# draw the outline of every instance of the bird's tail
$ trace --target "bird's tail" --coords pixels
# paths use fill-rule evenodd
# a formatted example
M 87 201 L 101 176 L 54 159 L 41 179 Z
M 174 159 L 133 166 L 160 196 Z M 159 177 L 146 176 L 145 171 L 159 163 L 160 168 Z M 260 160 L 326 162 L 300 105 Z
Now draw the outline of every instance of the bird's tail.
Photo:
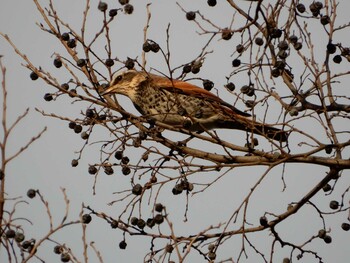
M 264 124 L 257 122 L 252 121 L 252 120 L 236 121 L 227 120 L 220 123 L 220 128 L 238 129 L 241 130 L 254 133 L 255 134 L 259 135 L 278 141 L 283 142 L 287 141 L 288 137 L 288 133 L 287 132 L 277 128 L 273 127 L 272 126 L 268 124 Z

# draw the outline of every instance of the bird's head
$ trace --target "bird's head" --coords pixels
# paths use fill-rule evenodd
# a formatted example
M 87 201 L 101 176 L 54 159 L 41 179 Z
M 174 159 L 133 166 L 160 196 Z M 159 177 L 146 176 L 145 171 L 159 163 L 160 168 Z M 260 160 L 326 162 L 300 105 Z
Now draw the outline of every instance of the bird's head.
M 109 87 L 101 94 L 104 95 L 115 94 L 119 94 L 127 96 L 128 96 L 133 102 L 136 97 L 138 90 L 141 86 L 141 83 L 147 80 L 149 78 L 148 77 L 147 73 L 141 72 L 134 70 L 126 70 L 128 71 L 114 73 L 110 82 Z

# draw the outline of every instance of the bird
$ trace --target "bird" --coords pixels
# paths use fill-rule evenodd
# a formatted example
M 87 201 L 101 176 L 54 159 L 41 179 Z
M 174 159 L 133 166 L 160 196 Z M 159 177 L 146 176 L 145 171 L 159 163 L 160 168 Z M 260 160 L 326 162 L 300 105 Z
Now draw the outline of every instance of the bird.
M 254 133 L 276 141 L 285 142 L 288 136 L 287 132 L 274 127 L 251 119 L 249 114 L 241 111 L 212 93 L 204 89 L 185 81 L 165 77 L 143 71 L 133 69 L 114 73 L 108 87 L 100 94 L 104 96 L 109 95 L 118 94 L 126 96 L 131 100 L 135 107 L 143 116 L 177 128 L 182 128 L 189 131 L 196 132 L 202 132 L 214 129 L 235 129 Z

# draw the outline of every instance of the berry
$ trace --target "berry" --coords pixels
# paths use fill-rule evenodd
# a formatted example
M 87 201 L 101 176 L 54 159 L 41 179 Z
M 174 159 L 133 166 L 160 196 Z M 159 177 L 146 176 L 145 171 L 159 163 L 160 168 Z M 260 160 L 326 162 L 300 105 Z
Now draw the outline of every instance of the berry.
M 155 226 L 155 222 L 153 218 L 148 218 L 146 224 L 149 228 L 153 228 Z
M 155 206 L 155 211 L 160 213 L 160 211 L 161 213 L 164 207 L 161 203 L 157 203 Z
M 34 72 L 31 72 L 30 76 L 31 80 L 37 80 L 38 79 L 38 75 Z
M 61 256 L 61 261 L 64 262 L 69 262 L 70 260 L 70 255 L 67 253 L 62 253 Z
M 226 28 L 224 30 L 223 28 L 222 35 L 222 39 L 227 40 L 231 39 L 232 35 L 233 35 L 230 29 Z
M 146 222 L 142 219 L 138 219 L 137 226 L 141 229 L 142 229 L 146 226 Z
M 287 50 L 289 46 L 287 42 L 288 41 L 281 41 L 280 43 L 279 41 L 278 48 L 282 50 Z
M 53 250 L 54 250 L 54 253 L 57 254 L 61 254 L 63 251 L 63 247 L 60 245 L 56 245 Z
M 69 90 L 69 84 L 67 83 L 63 83 L 62 85 L 61 83 L 61 88 L 67 91 Z
M 238 53 L 242 53 L 244 50 L 244 46 L 241 44 L 240 44 L 236 46 L 236 50 Z
M 331 190 L 332 188 L 330 184 L 325 184 L 327 185 L 324 185 L 322 189 L 323 189 L 324 192 L 327 192 Z
M 44 96 L 44 100 L 47 101 L 52 101 L 53 99 L 53 98 L 52 94 L 48 93 L 47 92 Z
M 164 218 L 163 215 L 159 214 L 157 214 L 154 218 L 155 223 L 158 224 L 158 225 L 163 223 L 164 222 Z
M 235 90 L 235 85 L 231 82 L 227 83 L 225 86 L 228 90 L 233 91 Z
M 183 186 L 180 182 L 180 184 L 176 184 L 174 188 L 172 189 L 172 193 L 175 195 L 181 194 L 183 191 Z
M 186 64 L 183 68 L 183 73 L 187 73 L 191 72 L 191 65 L 190 64 Z
M 108 7 L 107 3 L 100 1 L 98 5 L 98 10 L 103 11 L 101 12 L 105 12 L 106 11 Z
M 76 123 L 74 122 L 69 122 L 69 127 L 70 129 L 74 129 L 76 125 Z
M 74 128 L 74 132 L 78 134 L 82 131 L 82 126 L 80 125 L 76 125 Z
M 78 59 L 76 63 L 78 67 L 82 67 L 86 65 L 86 60 L 84 59 Z
M 203 85 L 204 89 L 209 91 L 214 87 L 214 83 L 212 81 L 208 80 L 203 80 Z
M 128 58 L 125 63 L 125 67 L 130 70 L 131 69 L 135 68 L 134 67 L 134 63 L 135 64 L 133 59 L 129 58 Z
M 238 67 L 242 64 L 241 63 L 240 59 L 234 59 L 232 62 L 232 66 L 234 67 Z
M 249 108 L 253 108 L 255 104 L 256 103 L 252 100 L 247 100 L 245 103 L 245 105 Z
M 124 12 L 127 14 L 132 14 L 134 10 L 134 9 L 133 5 L 129 4 L 126 4 L 124 7 Z
M 24 241 L 22 244 L 22 248 L 24 249 L 28 249 L 32 244 L 32 242 L 28 240 Z
M 279 50 L 278 54 L 277 54 L 279 58 L 284 59 L 286 59 L 288 56 L 288 52 L 284 50 Z
M 122 169 L 123 176 L 124 174 L 125 176 L 130 174 L 131 171 L 129 167 L 127 166 L 123 166 Z
M 133 216 L 130 220 L 131 225 L 137 225 L 138 221 L 138 218 L 134 217 Z
M 283 261 L 283 263 L 290 263 L 290 259 L 288 258 L 284 258 Z
M 336 46 L 334 44 L 330 43 L 328 44 L 327 45 L 327 50 L 329 54 L 334 54 L 336 51 Z
M 123 151 L 119 151 L 121 150 L 117 151 L 116 151 L 114 155 L 114 156 L 117 160 L 121 160 L 123 156 Z
M 61 59 L 57 58 L 55 58 L 53 63 L 56 68 L 60 68 L 62 66 L 62 62 Z
M 271 37 L 274 38 L 280 38 L 282 35 L 282 30 L 277 28 L 273 28 L 271 32 Z
M 174 249 L 172 245 L 171 244 L 167 244 L 165 248 L 165 251 L 168 253 L 172 253 L 173 249 Z
M 284 61 L 280 60 L 279 60 L 275 62 L 275 68 L 283 70 L 284 69 L 286 65 Z
M 122 164 L 128 164 L 130 160 L 129 159 L 127 156 L 124 156 L 124 158 L 123 156 L 121 160 Z
M 129 0 L 119 0 L 119 2 L 121 5 L 125 5 L 129 3 Z
M 15 241 L 19 243 L 23 241 L 25 238 L 24 234 L 20 232 L 16 232 L 15 237 Z
M 290 116 L 298 116 L 299 113 L 297 109 L 295 108 L 291 108 L 289 111 Z
M 323 6 L 322 2 L 321 2 L 318 1 L 314 3 L 317 9 L 319 10 L 323 8 Z
M 89 138 L 89 134 L 88 133 L 84 131 L 84 132 L 81 133 L 81 137 L 83 140 L 87 140 Z
M 71 166 L 74 167 L 78 166 L 79 162 L 78 164 L 78 160 L 74 159 L 71 161 Z
M 300 13 L 304 13 L 306 10 L 305 5 L 300 3 L 296 6 L 297 11 Z
M 301 42 L 297 42 L 293 45 L 294 47 L 294 49 L 298 51 L 299 50 L 302 48 L 302 43 Z
M 201 65 L 195 64 L 193 66 L 192 64 L 191 71 L 194 75 L 195 74 L 199 73 Z
M 333 62 L 338 64 L 341 63 L 342 59 L 341 55 L 337 55 L 333 57 Z
M 118 221 L 114 220 L 112 220 L 110 224 L 112 226 L 110 227 L 114 229 L 118 228 L 119 224 L 118 225 Z
M 208 254 L 208 258 L 211 260 L 215 260 L 216 256 L 216 253 L 214 252 L 209 252 Z
M 12 229 L 8 229 L 5 234 L 7 239 L 12 238 L 14 238 L 16 234 L 16 232 Z
M 349 231 L 350 229 L 350 224 L 348 223 L 342 223 L 341 228 L 345 231 Z
M 295 35 L 291 35 L 289 38 L 290 42 L 294 44 L 297 43 L 298 39 L 299 38 Z
M 124 240 L 119 243 L 119 248 L 124 250 L 125 249 L 126 249 L 127 244 Z
M 109 12 L 109 16 L 112 17 L 116 16 L 118 12 L 118 9 L 111 9 Z
M 31 199 L 33 199 L 36 195 L 36 190 L 32 189 L 29 189 L 27 192 L 27 196 Z
M 152 43 L 151 46 L 151 51 L 155 53 L 157 53 L 160 49 L 159 45 L 156 43 Z
M 330 23 L 330 21 L 331 21 L 329 16 L 327 15 L 325 15 L 321 17 L 320 21 L 322 25 L 326 25 Z
M 134 185 L 132 189 L 132 193 L 135 195 L 141 195 L 143 189 L 141 185 L 139 184 L 135 184 L 137 185 Z
M 104 166 L 104 171 L 106 175 L 112 175 L 114 172 L 113 168 L 110 166 L 106 166 L 105 168 Z
M 69 39 L 67 42 L 67 46 L 70 48 L 75 48 L 76 46 L 76 40 L 74 39 Z
M 105 64 L 107 67 L 111 67 L 115 64 L 114 63 L 113 59 L 109 59 L 111 58 L 107 59 L 106 59 Z
M 95 111 L 92 109 L 87 109 L 85 114 L 87 118 L 94 118 L 95 116 Z
M 324 239 L 324 238 L 326 235 L 326 230 L 322 229 L 320 229 L 318 233 L 318 237 L 322 239 Z
M 70 38 L 69 33 L 66 32 L 61 35 L 61 39 L 64 41 L 68 41 Z
M 323 238 L 324 240 L 324 242 L 328 244 L 332 242 L 332 240 L 331 236 L 327 235 Z
M 89 224 L 91 222 L 92 218 L 90 214 L 84 214 L 82 217 L 82 222 L 85 224 Z
M 261 216 L 263 217 L 260 217 L 259 221 L 261 226 L 267 227 L 268 225 L 268 221 L 266 217 L 265 216 Z
M 209 6 L 213 7 L 214 6 L 218 3 L 217 2 L 216 0 L 208 0 L 207 2 Z
M 143 51 L 147 53 L 148 52 L 151 50 L 151 45 L 147 40 L 143 45 L 142 47 Z
M 255 40 L 255 44 L 259 46 L 262 46 L 264 44 L 264 40 L 260 37 L 257 37 Z
M 93 175 L 97 173 L 97 168 L 95 166 L 91 165 L 90 167 L 89 165 L 88 172 L 89 174 Z
M 334 200 L 332 200 L 329 205 L 331 209 L 335 210 L 339 208 L 339 204 L 338 201 Z
M 190 11 L 186 13 L 186 17 L 188 21 L 189 20 L 190 21 L 195 19 L 196 15 L 196 13 L 192 11 Z

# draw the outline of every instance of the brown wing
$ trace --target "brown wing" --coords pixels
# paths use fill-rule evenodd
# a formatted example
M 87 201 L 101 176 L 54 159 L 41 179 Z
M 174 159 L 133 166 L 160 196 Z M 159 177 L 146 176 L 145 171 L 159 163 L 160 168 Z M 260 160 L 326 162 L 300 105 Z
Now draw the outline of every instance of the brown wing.
M 202 98 L 207 101 L 216 102 L 221 106 L 223 111 L 227 112 L 228 114 L 233 113 L 248 117 L 250 114 L 241 111 L 236 108 L 228 103 L 224 101 L 212 93 L 206 90 L 195 85 L 191 84 L 187 82 L 176 80 L 171 80 L 167 78 L 151 74 L 152 78 L 157 87 L 181 94 L 195 97 Z

